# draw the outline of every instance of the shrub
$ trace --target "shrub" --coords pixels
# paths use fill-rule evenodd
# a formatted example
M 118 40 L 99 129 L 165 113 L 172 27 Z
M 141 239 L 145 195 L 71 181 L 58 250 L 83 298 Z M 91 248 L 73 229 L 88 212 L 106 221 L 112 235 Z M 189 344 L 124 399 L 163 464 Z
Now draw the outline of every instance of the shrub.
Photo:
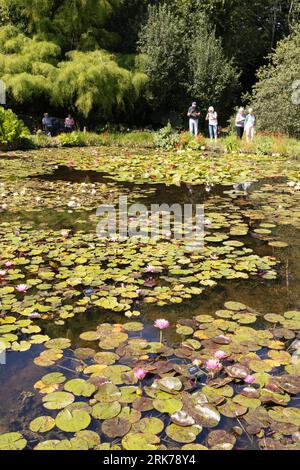
M 239 147 L 239 143 L 236 136 L 233 134 L 232 134 L 225 139 L 225 149 L 226 153 L 232 153 L 238 151 Z
M 181 133 L 179 142 L 178 147 L 179 148 L 183 150 L 203 150 L 206 145 L 205 137 L 201 134 L 196 135 L 198 136 L 193 136 L 188 132 L 184 132 L 182 133 Z
M 157 147 L 168 149 L 172 149 L 178 145 L 180 141 L 180 135 L 175 131 L 173 129 L 170 123 L 168 125 L 158 131 L 155 136 L 154 142 Z
M 6 110 L 2 107 L 0 107 L 0 146 L 5 149 L 8 148 L 14 148 L 26 143 L 27 138 L 29 135 L 29 131 L 24 124 L 10 109 Z
M 82 139 L 82 134 L 77 132 L 74 132 L 70 133 L 63 133 L 59 135 L 56 139 L 61 147 L 80 147 L 85 146 L 85 142 L 83 138 Z

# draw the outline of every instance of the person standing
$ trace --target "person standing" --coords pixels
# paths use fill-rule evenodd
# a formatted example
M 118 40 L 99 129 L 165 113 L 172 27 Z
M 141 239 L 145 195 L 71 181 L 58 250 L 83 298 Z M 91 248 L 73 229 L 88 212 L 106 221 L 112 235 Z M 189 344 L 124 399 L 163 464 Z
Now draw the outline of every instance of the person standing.
M 199 122 L 200 112 L 197 106 L 197 102 L 193 102 L 191 107 L 189 108 L 187 116 L 189 117 L 189 126 L 190 134 L 193 135 L 197 136 L 199 131 Z
M 238 113 L 237 113 L 235 122 L 236 128 L 237 137 L 238 139 L 242 139 L 244 134 L 245 118 L 246 118 L 244 108 L 242 107 L 240 107 Z
M 256 117 L 254 113 L 252 108 L 249 108 L 248 113 L 245 119 L 245 126 L 246 142 L 248 143 L 253 141 L 255 132 L 256 121 Z
M 49 115 L 48 113 L 45 113 L 43 118 L 42 121 L 43 129 L 46 134 L 51 137 L 53 133 L 53 123 L 52 119 Z
M 69 133 L 73 132 L 75 127 L 75 122 L 71 114 L 67 114 L 69 115 L 65 118 L 65 124 L 64 122 L 65 130 L 68 134 Z
M 208 124 L 209 130 L 209 134 L 211 142 L 213 142 L 213 140 L 217 141 L 218 133 L 218 117 L 217 113 L 212 106 L 210 108 L 209 106 L 208 112 L 206 116 L 206 120 L 208 121 L 209 125 Z

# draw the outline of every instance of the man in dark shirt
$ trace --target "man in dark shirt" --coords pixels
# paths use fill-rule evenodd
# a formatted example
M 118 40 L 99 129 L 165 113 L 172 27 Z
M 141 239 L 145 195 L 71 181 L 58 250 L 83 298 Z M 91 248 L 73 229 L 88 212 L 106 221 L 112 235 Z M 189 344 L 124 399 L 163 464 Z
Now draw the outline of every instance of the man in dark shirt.
M 191 107 L 190 107 L 188 111 L 189 123 L 189 127 L 191 135 L 198 135 L 199 123 L 200 112 L 197 106 L 197 102 L 193 102 Z
M 45 113 L 43 118 L 42 121 L 44 131 L 47 135 L 51 136 L 53 132 L 53 123 L 51 118 L 48 113 Z

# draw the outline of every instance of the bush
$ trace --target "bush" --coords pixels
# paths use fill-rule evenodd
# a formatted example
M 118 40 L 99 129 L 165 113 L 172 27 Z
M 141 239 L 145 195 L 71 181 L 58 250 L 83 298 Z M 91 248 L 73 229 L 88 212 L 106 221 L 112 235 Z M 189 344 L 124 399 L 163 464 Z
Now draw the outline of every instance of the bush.
M 201 133 L 196 136 L 191 135 L 189 132 L 183 132 L 180 136 L 179 145 L 178 143 L 178 148 L 184 150 L 203 150 L 206 146 L 206 142 L 204 137 Z
M 170 123 L 169 124 L 157 132 L 155 136 L 154 142 L 157 147 L 162 148 L 168 149 L 172 149 L 178 145 L 180 141 L 180 135 L 175 131 L 173 129 Z
M 236 135 L 233 134 L 224 139 L 226 153 L 230 153 L 237 152 L 240 146 L 240 142 L 237 139 Z
M 17 116 L 10 109 L 6 110 L 2 107 L 0 107 L 0 144 L 1 148 L 5 149 L 9 149 L 17 147 L 23 144 L 27 144 L 27 137 L 29 137 L 29 131 L 24 124 L 23 121 L 19 120 Z
M 56 139 L 61 147 L 81 147 L 87 145 L 82 137 L 81 133 L 75 132 L 71 132 L 73 133 L 63 133 L 59 135 Z

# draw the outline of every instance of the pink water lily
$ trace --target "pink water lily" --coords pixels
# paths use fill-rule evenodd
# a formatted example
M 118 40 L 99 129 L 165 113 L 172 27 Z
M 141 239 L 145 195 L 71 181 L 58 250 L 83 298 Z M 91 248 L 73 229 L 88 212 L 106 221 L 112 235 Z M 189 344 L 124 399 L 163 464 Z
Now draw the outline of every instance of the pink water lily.
M 145 272 L 150 273 L 154 273 L 156 272 L 156 268 L 154 266 L 150 265 L 149 265 L 145 268 Z
M 249 374 L 250 375 L 247 375 L 244 379 L 244 381 L 248 384 L 253 384 L 256 380 L 254 376 Z
M 160 343 L 162 343 L 163 337 L 163 330 L 169 328 L 170 326 L 170 322 L 164 319 L 159 319 L 154 322 L 154 327 L 159 329 L 160 331 Z
M 214 357 L 218 359 L 219 360 L 221 360 L 225 358 L 226 356 L 227 358 L 227 354 L 224 351 L 220 350 L 219 350 L 215 352 Z
M 27 284 L 20 284 L 16 286 L 16 290 L 21 293 L 26 293 L 28 289 L 28 288 Z
M 213 371 L 217 370 L 221 368 L 221 364 L 218 359 L 210 359 L 206 361 L 206 368 L 211 371 Z
M 161 330 L 166 329 L 170 327 L 170 325 L 169 321 L 168 321 L 164 319 L 159 319 L 155 321 L 154 326 L 155 327 Z
M 10 267 L 14 266 L 14 263 L 11 261 L 7 261 L 5 264 L 6 269 L 7 268 L 11 268 Z
M 134 369 L 134 374 L 135 378 L 139 380 L 143 380 L 146 376 L 147 375 L 147 371 L 143 370 L 145 369 L 139 368 L 138 369 Z
M 62 230 L 61 232 L 61 236 L 64 237 L 68 237 L 69 235 L 69 231 L 67 230 Z
M 0 270 L 0 277 L 5 277 L 7 273 L 7 271 L 5 270 Z

